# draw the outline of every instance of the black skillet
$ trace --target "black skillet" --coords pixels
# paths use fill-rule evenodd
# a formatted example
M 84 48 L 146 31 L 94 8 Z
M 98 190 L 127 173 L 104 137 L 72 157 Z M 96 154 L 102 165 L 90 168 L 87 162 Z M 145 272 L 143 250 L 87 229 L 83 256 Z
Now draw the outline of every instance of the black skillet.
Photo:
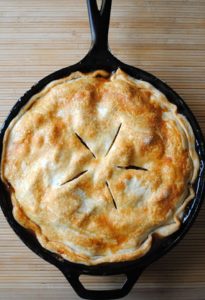
M 33 95 L 39 92 L 51 81 L 67 76 L 71 73 L 78 70 L 83 72 L 87 72 L 99 69 L 104 69 L 110 72 L 114 71 L 119 67 L 133 77 L 149 82 L 159 90 L 166 95 L 169 101 L 177 105 L 178 111 L 186 117 L 191 125 L 195 135 L 196 141 L 196 150 L 200 159 L 200 168 L 198 176 L 194 186 L 196 196 L 186 209 L 180 229 L 175 233 L 168 237 L 161 240 L 155 240 L 150 252 L 140 259 L 133 261 L 117 263 L 109 263 L 96 266 L 87 266 L 80 264 L 68 262 L 57 255 L 46 250 L 40 245 L 34 235 L 19 225 L 12 216 L 12 206 L 9 194 L 3 184 L 0 180 L 0 204 L 6 218 L 10 225 L 23 242 L 35 253 L 61 270 L 76 292 L 81 297 L 87 299 L 113 299 L 122 297 L 128 294 L 131 289 L 144 269 L 154 261 L 166 253 L 181 240 L 193 222 L 199 210 L 202 200 L 204 190 L 205 162 L 205 150 L 203 137 L 199 126 L 195 118 L 190 110 L 181 98 L 168 86 L 163 82 L 154 76 L 144 71 L 123 63 L 116 58 L 110 53 L 108 45 L 108 32 L 111 6 L 112 0 L 103 0 L 102 5 L 99 11 L 95 0 L 87 0 L 92 39 L 91 49 L 84 59 L 72 66 L 60 70 L 46 77 L 40 81 L 21 97 L 11 111 L 4 124 L 0 134 L 0 153 L 2 153 L 2 142 L 6 129 L 13 118 L 18 114 L 21 109 L 29 100 Z M 80 274 L 93 275 L 103 275 L 126 274 L 127 280 L 121 289 L 107 290 L 89 290 L 84 288 L 79 279 Z

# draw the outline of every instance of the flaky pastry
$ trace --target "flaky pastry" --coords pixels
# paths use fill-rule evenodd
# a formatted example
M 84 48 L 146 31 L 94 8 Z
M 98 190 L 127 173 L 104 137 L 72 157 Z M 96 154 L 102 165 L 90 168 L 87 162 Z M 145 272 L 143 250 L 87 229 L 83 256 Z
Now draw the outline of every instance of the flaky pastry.
M 70 261 L 90 265 L 102 263 L 124 261 L 136 259 L 147 253 L 151 249 L 153 234 L 161 238 L 169 235 L 179 229 L 184 210 L 187 204 L 194 196 L 192 185 L 196 179 L 199 167 L 199 160 L 195 150 L 195 139 L 190 125 L 186 118 L 177 112 L 177 107 L 168 101 L 164 95 L 148 82 L 134 79 L 118 69 L 113 75 L 101 70 L 85 74 L 76 72 L 67 77 L 50 83 L 40 93 L 33 96 L 27 104 L 10 124 L 5 134 L 1 167 L 1 177 L 11 193 L 14 217 L 20 224 L 34 233 L 42 246 Z

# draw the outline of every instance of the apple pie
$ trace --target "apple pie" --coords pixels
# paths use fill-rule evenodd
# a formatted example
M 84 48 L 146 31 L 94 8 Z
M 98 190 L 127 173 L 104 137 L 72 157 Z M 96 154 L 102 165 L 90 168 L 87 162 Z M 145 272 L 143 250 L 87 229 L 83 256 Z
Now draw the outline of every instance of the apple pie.
M 88 265 L 133 260 L 145 255 L 151 249 L 153 237 L 164 238 L 179 229 L 186 205 L 194 198 L 193 184 L 198 174 L 199 161 L 195 148 L 195 139 L 191 126 L 185 117 L 177 112 L 177 107 L 150 83 L 134 79 L 120 69 L 111 74 L 103 70 L 87 73 L 76 72 L 65 78 L 51 82 L 39 93 L 32 97 L 7 128 L 4 138 L 1 166 L 1 176 L 9 191 L 13 206 L 13 214 L 17 222 L 34 233 L 43 247 L 70 261 Z

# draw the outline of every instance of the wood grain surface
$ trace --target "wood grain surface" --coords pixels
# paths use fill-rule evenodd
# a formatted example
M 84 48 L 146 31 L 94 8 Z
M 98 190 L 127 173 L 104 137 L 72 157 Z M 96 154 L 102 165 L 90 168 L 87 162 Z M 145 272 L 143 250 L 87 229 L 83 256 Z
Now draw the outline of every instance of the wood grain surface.
M 174 88 L 179 93 L 194 112 L 205 134 L 205 0 L 113 0 L 110 31 L 110 45 L 114 54 L 120 59 L 127 63 L 144 69 L 155 74 Z M 87 13 L 85 0 L 0 0 L 0 122 L 2 123 L 11 108 L 20 96 L 38 80 L 48 74 L 58 69 L 76 62 L 85 55 L 89 47 L 90 37 Z M 205 300 L 205 207 L 203 205 L 196 222 L 184 239 L 179 245 L 168 254 L 148 268 L 142 275 L 132 291 L 125 299 L 154 300 L 170 299 Z M 19 300 L 44 299 L 78 299 L 74 292 L 61 273 L 54 267 L 45 262 L 27 249 L 10 228 L 0 211 L 0 300 L 15 299 Z M 96 277 L 85 277 L 84 281 L 87 287 L 99 289 L 117 287 L 122 281 L 121 277 L 100 278 Z

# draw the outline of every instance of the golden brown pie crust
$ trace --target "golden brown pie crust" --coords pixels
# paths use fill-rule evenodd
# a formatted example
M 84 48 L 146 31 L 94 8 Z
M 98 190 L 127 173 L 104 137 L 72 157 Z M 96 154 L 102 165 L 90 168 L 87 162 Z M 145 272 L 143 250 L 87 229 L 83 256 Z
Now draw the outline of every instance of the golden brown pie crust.
M 179 229 L 182 215 L 186 205 L 194 196 L 192 185 L 197 175 L 199 167 L 199 160 L 195 150 L 195 140 L 191 127 L 185 117 L 177 113 L 177 107 L 169 102 L 166 97 L 149 83 L 132 78 L 119 69 L 113 75 L 101 70 L 86 74 L 76 72 L 65 78 L 52 82 L 39 93 L 33 97 L 10 124 L 5 134 L 1 168 L 1 178 L 10 190 L 13 206 L 14 217 L 20 224 L 34 232 L 43 247 L 71 261 L 91 265 L 107 262 L 125 261 L 139 258 L 149 251 L 152 244 L 153 233 L 164 238 Z

